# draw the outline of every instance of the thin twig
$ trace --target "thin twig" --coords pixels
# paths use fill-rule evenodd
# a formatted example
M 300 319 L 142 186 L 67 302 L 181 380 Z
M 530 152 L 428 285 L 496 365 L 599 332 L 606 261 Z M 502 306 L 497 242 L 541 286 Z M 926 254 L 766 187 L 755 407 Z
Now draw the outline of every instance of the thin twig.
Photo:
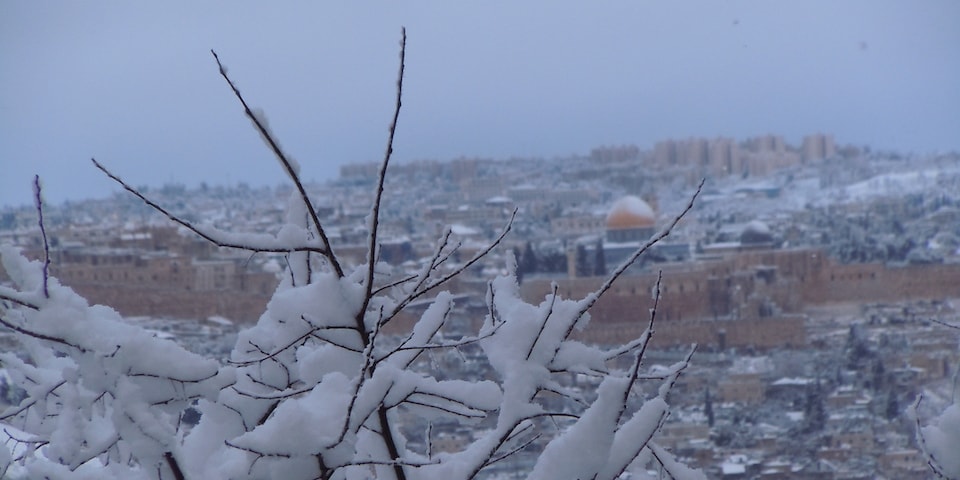
M 236 86 L 229 77 L 216 52 L 211 49 L 212 54 L 218 66 L 219 72 L 226 81 L 241 104 L 247 117 L 251 120 L 258 131 L 267 142 L 269 146 L 284 168 L 296 187 L 304 203 L 322 241 L 325 251 L 322 252 L 331 264 L 338 277 L 343 277 L 344 273 L 333 251 L 330 243 L 325 233 L 315 208 L 307 193 L 298 173 L 292 163 L 284 153 L 267 128 L 250 108 Z
M 432 447 L 433 449 L 432 436 L 433 422 L 428 420 L 428 423 L 425 435 L 426 445 L 426 456 L 428 460 L 433 460 Z
M 466 413 L 450 408 L 428 403 L 421 401 L 411 400 L 409 396 L 397 404 L 413 405 L 428 408 L 432 408 L 447 414 L 460 416 L 466 418 L 472 418 L 477 419 L 486 417 L 486 415 L 482 413 Z
M 32 397 L 29 402 L 23 403 L 15 410 L 0 416 L 0 421 L 5 421 L 11 418 L 13 418 L 28 410 L 39 401 L 39 398 L 53 394 L 53 391 L 67 383 L 65 380 L 62 380 L 50 388 L 49 387 L 44 395 L 37 395 Z
M 457 341 L 448 343 L 426 344 L 415 346 L 401 346 L 396 348 L 379 358 L 375 363 L 380 363 L 393 355 L 404 351 L 417 350 L 421 351 L 444 349 L 457 349 L 461 347 L 473 344 L 481 341 L 492 336 L 499 330 L 503 323 L 499 323 L 487 332 L 474 337 L 465 337 Z M 404 366 L 408 368 L 412 360 Z
M 655 289 L 654 304 L 650 311 L 650 316 L 644 340 L 639 350 L 636 355 L 634 364 L 631 367 L 629 380 L 621 401 L 621 409 L 619 415 L 621 420 L 625 412 L 630 393 L 639 376 L 639 372 L 645 353 L 654 333 L 654 325 L 659 302 L 661 295 L 661 289 L 662 271 L 659 271 Z
M 939 462 L 928 448 L 926 439 L 923 434 L 919 411 L 920 405 L 923 399 L 923 396 L 921 392 L 914 404 L 913 408 L 916 426 L 917 438 L 922 455 L 926 458 L 928 467 L 940 478 L 946 478 L 949 480 L 954 480 L 945 474 L 942 467 Z
M 489 460 L 485 466 L 489 466 L 494 464 L 507 458 L 521 451 L 531 444 L 537 440 L 543 435 L 537 434 L 532 437 L 509 451 Z
M 315 252 L 328 256 L 328 248 L 305 245 L 277 247 L 266 247 L 226 241 L 216 238 L 210 234 L 201 230 L 192 224 L 176 216 L 145 196 L 136 189 L 128 184 L 118 176 L 114 174 L 94 158 L 90 158 L 93 164 L 110 178 L 119 184 L 126 190 L 137 197 L 149 206 L 162 214 L 175 223 L 182 226 L 207 241 L 219 247 L 233 248 L 256 252 L 281 253 L 288 253 L 292 251 L 307 252 Z
M 392 310 L 382 321 L 384 325 L 394 318 L 408 305 L 415 300 L 424 295 L 428 292 L 442 285 L 461 274 L 477 262 L 488 255 L 494 248 L 500 244 L 512 228 L 512 225 L 517 213 L 517 209 L 514 209 L 512 214 L 506 225 L 497 238 L 464 264 L 435 281 L 424 285 L 410 294 L 396 305 Z
M 31 302 L 13 296 L 14 293 L 19 293 L 4 287 L 0 287 L 0 300 L 5 300 L 19 305 L 25 307 L 35 310 L 39 310 L 39 306 Z M 11 293 L 4 293 L 3 290 L 11 291 Z
M 417 278 L 417 275 L 407 275 L 407 276 L 376 288 L 371 294 L 372 296 L 376 296 L 391 288 L 404 284 Z
M 960 325 L 957 325 L 949 323 L 948 322 L 937 319 L 931 319 L 932 322 L 951 328 L 956 329 L 960 329 Z
M 42 237 L 44 254 L 44 261 L 42 270 L 43 282 L 43 291 L 45 298 L 49 298 L 48 284 L 50 259 L 48 241 L 43 219 L 43 212 L 40 181 L 39 175 L 35 175 L 34 182 L 34 196 L 38 217 L 38 223 Z
M 555 281 L 552 285 L 552 292 L 550 296 L 550 303 L 547 311 L 545 314 L 540 326 L 539 330 L 533 339 L 525 356 L 525 360 L 529 360 L 532 355 L 534 350 L 546 327 L 553 313 L 559 288 Z
M 290 391 L 282 392 L 278 394 L 270 395 L 262 395 L 243 391 L 235 386 L 230 387 L 238 394 L 252 399 L 269 400 L 280 400 L 290 398 L 307 393 L 313 390 L 313 386 Z
M 367 258 L 367 271 L 365 283 L 365 293 L 362 304 L 356 314 L 355 320 L 364 342 L 372 344 L 374 339 L 366 335 L 366 325 L 365 318 L 367 310 L 373 297 L 375 268 L 378 239 L 379 218 L 385 179 L 386 171 L 393 152 L 393 143 L 402 102 L 403 77 L 405 64 L 406 30 L 402 26 L 399 59 L 399 66 L 396 87 L 396 98 L 394 111 L 389 130 L 388 139 L 383 161 L 380 167 L 377 188 L 372 208 L 369 229 L 369 240 Z M 391 455 L 396 459 L 397 453 L 392 431 L 390 431 L 385 412 L 381 412 L 378 416 L 381 424 L 382 436 Z M 382 307 L 380 315 L 374 328 L 374 334 L 386 323 Z M 398 480 L 405 480 L 405 474 L 400 466 L 394 466 Z M 372 349 L 365 359 L 365 363 L 372 359 L 373 355 Z M 376 364 L 364 366 L 366 368 L 376 368 Z M 350 424 L 348 418 L 345 424 Z M 338 442 L 342 441 L 342 431 L 341 438 Z
M 413 340 L 417 332 L 414 328 L 403 341 L 395 348 L 390 352 L 375 361 L 375 366 L 381 361 L 387 358 L 393 354 L 405 350 L 418 350 L 418 353 L 411 357 L 402 368 L 406 369 L 412 364 L 424 349 L 424 347 L 420 346 L 408 347 L 409 342 Z M 427 342 L 436 335 L 437 332 L 445 325 L 453 306 L 452 300 L 447 302 L 446 307 L 441 317 L 441 321 L 436 324 L 432 331 L 428 332 L 423 341 Z
M 0 317 L 0 324 L 25 335 L 38 339 L 56 343 L 76 349 L 83 353 L 89 351 L 85 348 L 71 343 L 64 339 L 32 331 L 11 323 Z
M 238 361 L 228 360 L 228 364 L 239 366 L 248 366 L 268 360 L 272 359 L 310 337 L 320 328 L 314 327 L 312 328 L 284 346 L 275 350 L 274 352 L 267 354 L 261 358 L 250 360 Z
M 372 378 L 373 372 L 376 366 L 374 362 L 374 352 L 375 346 L 380 330 L 380 323 L 378 320 L 373 331 L 369 336 L 362 355 L 364 362 L 359 372 L 348 406 L 344 421 L 343 426 L 337 439 L 333 446 L 338 445 L 343 442 L 345 437 L 349 430 L 356 402 L 363 386 L 368 377 Z M 392 433 L 385 433 L 384 437 L 390 437 L 392 442 Z M 382 317 L 383 309 L 381 306 L 380 314 Z M 380 428 L 387 428 L 386 423 Z
M 373 288 L 376 250 L 378 239 L 379 218 L 386 174 L 387 169 L 392 156 L 394 139 L 399 115 L 401 109 L 405 55 L 406 37 L 406 30 L 402 27 L 401 32 L 400 51 L 399 55 L 400 59 L 396 87 L 395 106 L 391 123 L 390 122 L 387 144 L 383 160 L 380 167 L 376 192 L 372 207 L 369 231 L 369 241 L 367 258 L 368 268 L 366 282 L 366 298 L 370 299 Z

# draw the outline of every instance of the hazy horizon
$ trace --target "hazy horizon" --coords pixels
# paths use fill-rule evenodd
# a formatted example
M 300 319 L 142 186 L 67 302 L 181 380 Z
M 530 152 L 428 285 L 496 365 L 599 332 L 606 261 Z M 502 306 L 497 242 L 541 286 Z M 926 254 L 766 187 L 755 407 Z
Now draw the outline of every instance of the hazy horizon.
M 495 2 L 467 6 L 428 1 L 404 6 L 383 2 L 359 4 L 195 5 L 183 1 L 148 6 L 121 2 L 0 3 L 0 72 L 0 108 L 0 205 L 29 204 L 32 175 L 41 175 L 47 202 L 106 196 L 117 188 L 89 163 L 93 156 L 135 185 L 159 186 L 165 183 L 276 185 L 284 177 L 219 75 L 208 49 L 215 48 L 250 104 L 264 109 L 283 147 L 303 165 L 303 178 L 323 181 L 336 177 L 341 164 L 380 160 L 393 104 L 400 25 L 407 26 L 408 40 L 404 101 L 395 146 L 396 159 L 450 159 L 461 155 L 494 158 L 583 154 L 598 146 L 632 144 L 648 149 L 656 140 L 695 136 L 744 138 L 771 132 L 795 145 L 805 133 L 833 133 L 837 143 L 916 153 L 960 150 L 960 5 L 951 1 L 909 2 L 805 2 L 794 4 L 754 2 L 651 4 L 619 2 L 597 6 L 566 1 L 519 4 Z

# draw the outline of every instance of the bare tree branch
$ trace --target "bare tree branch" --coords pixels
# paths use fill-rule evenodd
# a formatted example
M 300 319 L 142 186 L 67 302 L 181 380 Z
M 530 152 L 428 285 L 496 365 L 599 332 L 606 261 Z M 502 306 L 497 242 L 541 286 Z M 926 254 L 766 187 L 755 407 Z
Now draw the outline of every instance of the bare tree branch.
M 497 238 L 464 264 L 435 281 L 431 283 L 423 282 L 418 282 L 419 288 L 412 292 L 405 298 L 398 303 L 387 316 L 381 321 L 385 324 L 394 318 L 408 305 L 428 292 L 446 283 L 459 275 L 480 260 L 488 255 L 495 247 L 499 245 L 512 228 L 512 225 L 518 209 L 514 209 L 513 213 L 502 231 Z
M 62 338 L 37 332 L 32 331 L 15 324 L 9 322 L 2 317 L 0 317 L 0 323 L 8 328 L 17 332 L 34 338 L 51 342 L 76 349 L 83 353 L 87 352 L 87 349 L 78 345 L 75 345 Z
M 365 346 L 363 353 L 363 364 L 358 374 L 357 378 L 341 431 L 334 445 L 340 444 L 344 439 L 349 430 L 356 401 L 366 380 L 372 376 L 376 366 L 375 362 L 374 353 L 375 344 L 380 331 L 380 322 L 378 321 Z M 385 441 L 387 436 L 393 435 L 391 434 L 383 434 Z M 387 424 L 383 424 L 380 428 L 387 428 Z M 382 306 L 380 313 L 382 317 Z
M 558 286 L 555 282 L 552 285 L 552 291 L 550 295 L 550 303 L 548 308 L 540 325 L 539 330 L 532 340 L 526 355 L 525 359 L 529 360 L 539 340 L 542 336 L 545 329 L 552 315 L 557 298 Z
M 931 319 L 932 322 L 951 328 L 956 329 L 960 329 L 960 325 L 957 325 L 950 323 L 937 319 Z
M 406 29 L 402 27 L 401 32 L 399 68 L 396 85 L 396 92 L 394 113 L 389 128 L 388 139 L 383 161 L 381 162 L 375 196 L 372 208 L 369 229 L 369 241 L 367 257 L 366 298 L 370 300 L 373 287 L 376 251 L 378 242 L 379 217 L 387 169 L 393 153 L 393 144 L 399 115 L 402 103 L 403 77 L 405 65 Z M 367 305 L 365 301 L 363 311 Z
M 164 459 L 171 470 L 176 480 L 185 480 L 184 474 L 180 468 L 178 463 L 171 452 L 167 451 L 164 455 Z
M 915 429 L 920 450 L 924 457 L 929 468 L 940 478 L 951 480 L 955 480 L 945 473 L 940 463 L 929 450 L 926 439 L 922 432 L 922 427 L 919 412 L 920 405 L 923 399 L 923 395 L 919 394 L 913 406 L 914 415 L 916 424 Z
M 622 400 L 621 409 L 618 417 L 622 419 L 625 412 L 628 401 L 629 395 L 638 377 L 640 368 L 647 348 L 654 333 L 654 324 L 661 294 L 662 271 L 659 271 L 655 287 L 654 304 L 650 311 L 650 315 L 649 322 L 644 336 L 644 341 L 636 355 L 635 360 L 631 368 L 628 385 L 624 392 Z
M 0 300 L 3 300 L 11 302 L 21 306 L 29 308 L 33 310 L 39 310 L 39 306 L 23 298 L 22 297 L 21 293 L 3 286 L 0 286 Z
M 377 359 L 376 364 L 384 361 L 394 355 L 406 351 L 420 351 L 446 349 L 455 349 L 476 343 L 493 336 L 496 332 L 503 324 L 501 323 L 488 330 L 489 331 L 477 336 L 471 337 L 465 337 L 455 342 L 417 345 L 413 346 L 399 346 Z M 415 356 L 403 367 L 408 367 L 416 358 Z
M 325 256 L 336 273 L 338 277 L 343 277 L 343 271 L 326 235 L 314 206 L 308 195 L 297 171 L 261 120 L 250 108 L 236 86 L 229 77 L 216 52 L 211 49 L 212 54 L 218 66 L 220 74 L 226 81 L 241 104 L 247 117 L 251 120 L 258 131 L 267 142 L 275 155 L 281 163 L 297 189 L 315 227 L 322 241 L 325 250 L 321 253 Z
M 44 255 L 42 274 L 43 278 L 43 293 L 45 298 L 50 298 L 48 286 L 50 260 L 48 240 L 44 224 L 43 215 L 43 205 L 39 175 L 35 175 L 34 182 L 34 198 L 38 216 L 38 223 L 42 238 Z
M 281 253 L 288 253 L 292 251 L 318 253 L 326 256 L 330 253 L 326 247 L 306 244 L 296 245 L 283 244 L 272 237 L 268 239 L 261 237 L 261 240 L 265 240 L 263 245 L 258 245 L 219 238 L 225 234 L 219 231 L 215 232 L 206 231 L 176 216 L 148 198 L 136 189 L 128 184 L 118 176 L 114 174 L 94 158 L 90 158 L 94 165 L 109 177 L 149 206 L 156 210 L 175 223 L 184 227 L 209 242 L 219 247 L 233 248 L 256 252 Z M 249 242 L 249 236 L 245 236 L 244 240 Z M 273 243 L 273 245 L 266 244 Z
M 489 460 L 484 466 L 489 466 L 494 464 L 507 458 L 521 451 L 538 439 L 541 438 L 542 434 L 537 434 L 512 449 Z

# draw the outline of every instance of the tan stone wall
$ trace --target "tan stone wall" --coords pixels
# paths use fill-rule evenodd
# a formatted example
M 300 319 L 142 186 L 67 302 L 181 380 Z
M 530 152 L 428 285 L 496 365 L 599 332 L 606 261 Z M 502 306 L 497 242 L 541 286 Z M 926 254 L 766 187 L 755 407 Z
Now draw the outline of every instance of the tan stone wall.
M 658 314 L 658 341 L 668 344 L 691 343 L 718 344 L 720 329 L 725 331 L 725 341 L 728 346 L 753 346 L 764 348 L 787 344 L 801 345 L 807 342 L 802 320 L 794 315 L 806 307 L 828 303 L 896 302 L 923 299 L 960 298 L 960 265 L 952 264 L 891 267 L 880 264 L 835 264 L 821 251 L 812 249 L 770 250 L 742 252 L 713 261 L 667 266 L 663 276 Z M 637 337 L 647 325 L 657 276 L 653 273 L 622 276 L 591 310 L 593 321 L 584 338 L 606 343 Z M 605 279 L 600 277 L 555 279 L 530 279 L 521 286 L 524 299 L 539 302 L 549 290 L 551 281 L 556 281 L 564 298 L 581 298 L 597 289 Z M 776 312 L 765 309 L 765 303 L 775 304 Z
M 652 345 L 659 348 L 686 346 L 693 344 L 716 346 L 723 342 L 725 347 L 750 347 L 762 349 L 786 346 L 799 347 L 807 344 L 805 318 L 801 316 L 784 317 L 749 320 L 720 320 L 656 321 Z M 625 322 L 617 322 L 593 315 L 591 323 L 581 332 L 576 332 L 575 337 L 581 341 L 604 344 L 622 344 L 639 337 L 648 326 L 649 318 Z
M 125 316 L 152 316 L 188 319 L 203 319 L 215 315 L 241 322 L 254 322 L 263 313 L 272 293 L 265 294 L 229 291 L 205 292 L 165 289 L 128 288 L 118 285 L 96 285 L 87 284 L 74 287 L 75 291 L 86 298 L 92 304 L 100 304 L 110 306 Z
M 960 297 L 960 264 L 915 265 L 900 267 L 886 267 L 875 264 L 856 264 L 852 265 L 834 265 L 824 279 L 825 288 L 823 298 L 825 302 L 858 301 L 901 301 L 923 299 L 953 298 Z

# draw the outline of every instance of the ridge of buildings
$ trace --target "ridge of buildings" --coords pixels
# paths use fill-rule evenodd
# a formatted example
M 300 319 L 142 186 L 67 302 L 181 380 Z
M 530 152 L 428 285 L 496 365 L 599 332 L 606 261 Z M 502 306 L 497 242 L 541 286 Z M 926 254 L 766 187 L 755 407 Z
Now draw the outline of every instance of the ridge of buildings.
M 700 344 L 695 363 L 680 377 L 670 401 L 677 409 L 657 441 L 714 478 L 895 478 L 924 478 L 928 473 L 900 411 L 916 392 L 942 391 L 957 365 L 957 337 L 940 333 L 932 321 L 957 322 L 952 300 L 960 297 L 960 231 L 950 235 L 960 224 L 960 154 L 914 157 L 835 145 L 830 135 L 810 135 L 798 148 L 770 135 L 738 142 L 730 139 L 667 140 L 647 152 L 633 146 L 600 147 L 586 155 L 560 159 L 417 161 L 392 165 L 387 185 L 380 258 L 399 275 L 417 269 L 433 250 L 435 237 L 449 226 L 463 247 L 451 266 L 472 256 L 498 233 L 514 208 L 519 210 L 513 233 L 504 247 L 449 286 L 457 295 L 457 330 L 464 335 L 478 331 L 469 322 L 482 318 L 486 279 L 501 272 L 511 249 L 522 267 L 521 291 L 529 301 L 541 300 L 555 282 L 562 296 L 577 298 L 595 290 L 609 270 L 680 211 L 700 177 L 709 178 L 698 205 L 663 245 L 651 250 L 594 306 L 588 327 L 576 333 L 583 341 L 610 343 L 637 337 L 646 326 L 658 271 L 664 271 L 650 370 L 679 361 L 693 342 Z M 207 318 L 252 322 L 262 313 L 284 267 L 284 257 L 214 248 L 125 195 L 46 208 L 53 274 L 93 302 L 113 306 L 126 316 L 175 317 L 192 326 Z M 172 185 L 145 192 L 181 217 L 237 232 L 276 232 L 292 188 L 209 187 L 193 189 Z M 347 265 L 364 261 L 365 219 L 378 164 L 344 165 L 338 181 L 307 186 L 336 250 Z M 43 255 L 33 207 L 0 209 L 0 243 L 18 244 L 34 259 Z M 461 368 L 482 377 L 483 366 L 457 359 L 431 358 L 445 368 Z M 436 427 L 445 441 L 457 446 L 469 441 L 470 433 Z M 589 394 L 596 386 L 587 377 L 571 379 L 573 389 Z M 414 311 L 389 325 L 400 331 L 416 320 Z M 710 425 L 703 405 L 705 391 L 713 400 Z M 900 180 L 918 182 L 919 188 L 899 188 Z M 926 167 L 940 172 L 921 178 Z
M 487 161 L 475 158 L 398 163 L 391 166 L 381 228 L 384 238 L 380 259 L 400 269 L 412 269 L 432 251 L 432 242 L 448 225 L 463 242 L 459 257 L 468 258 L 498 232 L 515 207 L 520 215 L 505 249 L 492 255 L 480 269 L 500 271 L 507 248 L 519 252 L 528 241 L 547 252 L 560 270 L 528 273 L 523 290 L 531 295 L 542 294 L 542 285 L 557 280 L 563 293 L 582 294 L 598 281 L 577 274 L 577 254 L 606 256 L 604 268 L 593 264 L 594 271 L 608 271 L 682 206 L 695 177 L 711 179 L 696 210 L 678 226 L 671 239 L 650 252 L 635 271 L 621 280 L 594 316 L 598 319 L 645 311 L 649 296 L 651 264 L 667 270 L 664 298 L 684 298 L 664 303 L 664 320 L 756 320 L 778 315 L 786 323 L 806 305 L 850 299 L 915 298 L 920 294 L 941 297 L 953 294 L 955 251 L 944 263 L 895 267 L 882 261 L 846 263 L 826 259 L 835 253 L 816 243 L 811 230 L 818 230 L 809 208 L 783 212 L 784 189 L 819 180 L 838 165 L 852 166 L 863 177 L 896 154 L 878 154 L 854 147 L 837 147 L 829 134 L 805 136 L 800 147 L 789 146 L 780 136 L 766 135 L 737 142 L 728 138 L 664 140 L 647 152 L 633 146 L 596 148 L 589 155 L 550 160 L 540 158 Z M 255 320 L 269 297 L 284 261 L 281 255 L 247 254 L 213 247 L 176 228 L 136 200 L 120 195 L 47 210 L 54 273 L 93 301 L 114 305 L 123 313 L 135 315 L 164 314 L 191 317 L 219 315 L 244 321 Z M 187 220 L 202 219 L 228 231 L 269 231 L 279 226 L 291 188 L 209 187 L 191 190 L 181 185 L 170 185 L 145 192 Z M 338 181 L 308 186 L 336 250 L 347 264 L 363 262 L 369 186 L 376 180 L 374 164 L 343 165 Z M 36 258 L 40 244 L 32 209 L 3 210 L 0 240 L 24 246 Z M 639 229 L 610 229 L 609 207 L 614 201 L 633 196 L 654 214 Z M 469 274 L 456 286 L 466 293 L 481 291 L 479 272 Z M 183 297 L 171 302 L 152 301 L 162 292 Z M 773 231 L 736 232 L 747 224 Z M 851 215 L 857 203 L 846 202 L 844 214 Z M 749 208 L 764 204 L 768 210 L 751 214 Z M 901 208 L 896 201 L 888 201 L 889 209 Z M 950 211 L 942 208 L 938 215 L 949 218 Z M 957 162 L 956 156 L 937 161 Z

